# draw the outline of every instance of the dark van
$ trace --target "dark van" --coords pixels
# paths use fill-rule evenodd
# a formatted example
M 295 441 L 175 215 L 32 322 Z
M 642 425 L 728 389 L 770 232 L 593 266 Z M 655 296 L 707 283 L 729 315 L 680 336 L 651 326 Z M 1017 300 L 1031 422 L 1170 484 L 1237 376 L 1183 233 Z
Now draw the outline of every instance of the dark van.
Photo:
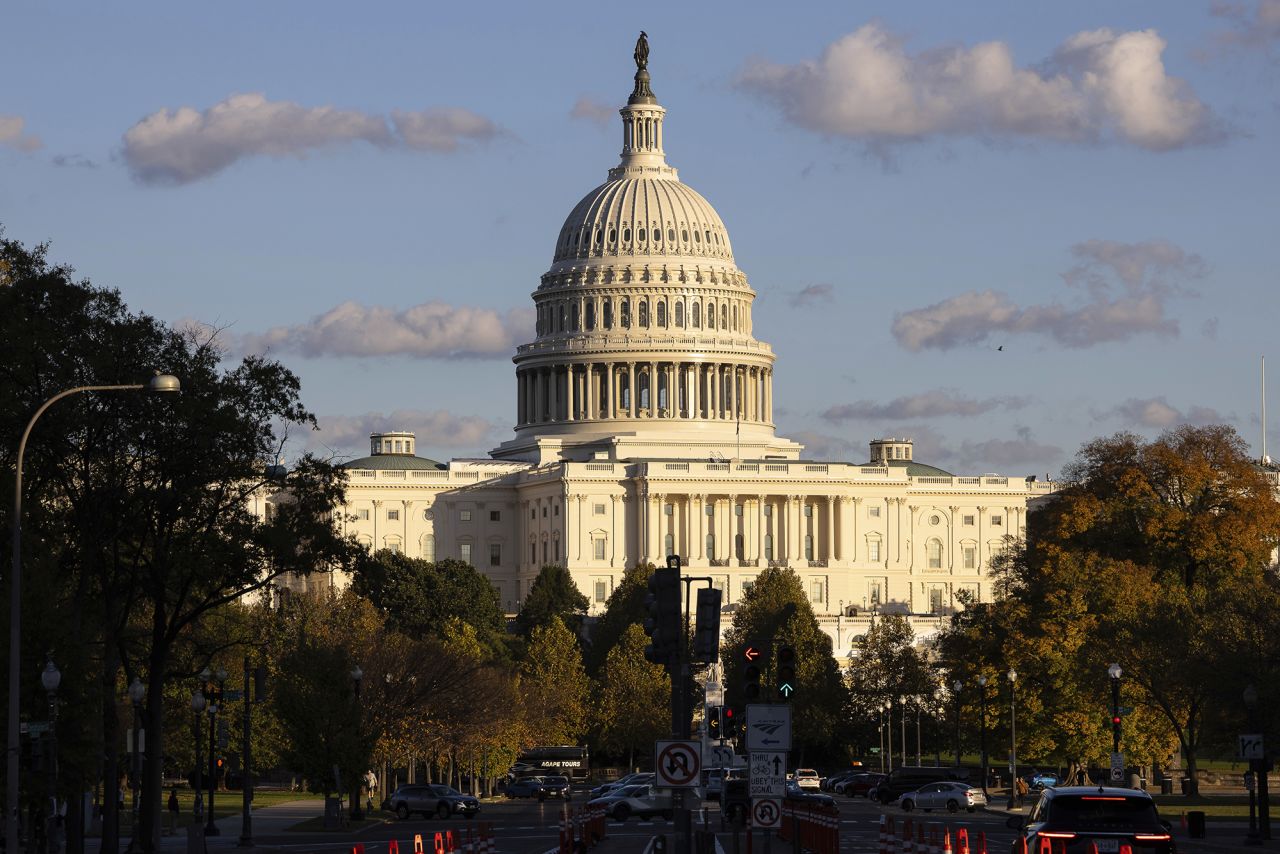
M 905 766 L 893 770 L 885 780 L 878 784 L 876 791 L 877 799 L 883 804 L 888 804 L 897 799 L 907 792 L 913 791 L 929 783 L 949 781 L 967 782 L 969 778 L 969 769 L 958 767 L 922 766 Z

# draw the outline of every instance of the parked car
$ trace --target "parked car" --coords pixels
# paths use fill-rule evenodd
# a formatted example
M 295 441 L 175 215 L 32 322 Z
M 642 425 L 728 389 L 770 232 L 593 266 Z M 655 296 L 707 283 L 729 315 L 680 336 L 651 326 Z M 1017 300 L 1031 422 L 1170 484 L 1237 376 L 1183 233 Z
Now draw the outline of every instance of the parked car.
M 907 811 L 918 808 L 926 812 L 936 809 L 945 809 L 953 814 L 961 809 L 973 812 L 980 806 L 985 806 L 987 802 L 986 797 L 982 790 L 963 782 L 948 781 L 927 784 L 917 790 L 904 794 L 901 799 L 902 810 Z
M 621 822 L 633 815 L 649 819 L 657 814 L 669 819 L 672 814 L 672 800 L 669 794 L 660 793 L 654 786 L 647 784 L 636 784 L 622 787 L 588 802 L 587 807 L 602 809 L 607 816 Z
M 886 779 L 887 775 L 875 772 L 863 772 L 837 784 L 834 790 L 836 793 L 851 797 L 861 796 L 870 797 L 870 792 Z
M 1154 801 L 1148 793 L 1138 790 L 1103 787 L 1072 786 L 1044 789 L 1029 816 L 1013 815 L 1007 821 L 1007 826 L 1020 832 L 1013 843 L 1012 851 L 1039 850 L 1041 839 L 1052 839 L 1056 851 L 1079 854 L 1096 849 L 1100 853 L 1117 852 L 1126 846 L 1136 854 L 1177 854 L 1169 823 L 1159 818 Z
M 654 782 L 655 776 L 653 772 L 632 772 L 612 782 L 605 783 L 592 789 L 589 794 L 591 798 L 597 798 L 628 785 Z
M 882 805 L 892 803 L 908 792 L 914 791 L 926 784 L 951 780 L 966 781 L 968 776 L 968 769 L 953 767 L 931 766 L 905 766 L 893 770 L 886 779 L 876 786 L 876 798 Z
M 504 795 L 509 799 L 522 798 L 534 798 L 545 799 L 544 778 L 540 776 L 527 776 L 506 784 Z
M 1061 782 L 1057 774 L 1053 772 L 1048 772 L 1034 771 L 1026 777 L 1029 788 L 1037 791 L 1056 786 Z
M 846 770 L 826 777 L 821 780 L 820 787 L 822 791 L 834 792 L 836 785 L 851 778 L 857 774 L 864 773 L 860 770 Z
M 811 768 L 798 768 L 794 774 L 794 780 L 800 788 L 811 791 L 816 791 L 820 789 L 821 780 L 816 770 Z
M 444 820 L 456 814 L 471 819 L 479 811 L 479 802 L 473 797 L 465 795 L 446 785 L 416 784 L 406 784 L 397 788 L 388 799 L 390 807 L 400 819 L 407 819 L 414 813 L 420 813 L 424 818 L 434 816 Z
M 571 799 L 571 781 L 566 775 L 545 775 L 543 780 L 541 797 L 550 798 L 559 798 L 567 801 Z
M 789 804 L 837 810 L 835 799 L 829 795 L 816 791 L 803 789 L 796 780 L 786 782 L 785 799 Z

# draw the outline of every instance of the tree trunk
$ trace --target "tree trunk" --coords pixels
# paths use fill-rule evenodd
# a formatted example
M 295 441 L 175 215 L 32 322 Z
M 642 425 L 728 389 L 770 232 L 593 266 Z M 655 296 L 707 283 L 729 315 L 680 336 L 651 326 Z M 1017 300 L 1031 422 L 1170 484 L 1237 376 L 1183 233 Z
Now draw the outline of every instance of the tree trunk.
M 118 686 L 119 659 L 114 638 L 106 637 L 105 642 L 105 652 L 101 677 L 103 757 L 103 784 L 101 854 L 118 854 L 120 837 L 119 794 L 119 724 L 116 701 Z
M 163 696 L 164 678 L 167 672 L 169 646 L 164 634 L 163 617 L 157 614 L 153 617 L 152 641 L 148 664 L 146 705 L 143 719 L 145 728 L 145 756 L 140 794 L 139 828 L 134 834 L 142 851 L 150 854 L 160 849 L 160 820 L 164 759 L 163 727 L 164 713 Z
M 1186 767 L 1185 771 L 1188 778 L 1187 795 L 1191 797 L 1197 797 L 1199 794 L 1199 788 L 1197 770 L 1197 759 L 1195 753 L 1187 748 L 1184 743 L 1183 747 L 1186 760 Z

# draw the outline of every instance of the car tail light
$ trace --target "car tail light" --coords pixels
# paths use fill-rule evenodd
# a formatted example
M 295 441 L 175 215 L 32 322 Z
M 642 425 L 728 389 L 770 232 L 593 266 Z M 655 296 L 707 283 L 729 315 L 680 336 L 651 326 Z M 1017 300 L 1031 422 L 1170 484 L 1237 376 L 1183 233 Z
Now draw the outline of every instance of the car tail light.
M 1088 801 L 1124 801 L 1127 799 L 1123 796 L 1082 796 L 1081 800 Z
M 1134 835 L 1135 841 L 1167 841 L 1171 840 L 1171 835 L 1168 833 L 1138 833 Z
M 1037 834 L 1039 838 L 1056 839 L 1073 839 L 1077 836 L 1075 832 L 1042 831 Z

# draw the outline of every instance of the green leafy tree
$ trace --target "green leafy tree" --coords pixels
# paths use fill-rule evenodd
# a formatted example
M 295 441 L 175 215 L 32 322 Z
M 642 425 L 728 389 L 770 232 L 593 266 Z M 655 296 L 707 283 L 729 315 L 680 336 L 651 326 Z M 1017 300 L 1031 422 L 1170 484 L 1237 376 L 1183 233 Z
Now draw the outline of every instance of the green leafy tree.
M 584 670 L 580 648 L 575 637 L 558 617 L 553 616 L 548 624 L 533 627 L 525 660 L 520 667 L 520 690 L 527 713 L 527 729 L 530 737 L 539 744 L 576 744 L 586 731 L 588 708 L 589 681 Z
M 616 644 L 611 647 L 600 676 L 596 723 L 599 746 L 616 755 L 626 754 L 628 767 L 635 767 L 636 753 L 652 750 L 654 741 L 670 734 L 671 681 L 662 667 L 647 661 L 643 653 L 648 640 L 641 626 L 633 624 L 627 627 Z
M 770 567 L 761 572 L 735 612 L 733 626 L 726 634 L 724 655 L 726 684 L 730 686 L 730 697 L 740 703 L 741 667 L 739 655 L 747 642 L 779 644 L 788 642 L 795 649 L 797 661 L 797 693 L 793 702 L 793 739 L 797 745 L 799 762 L 806 754 L 833 750 L 838 741 L 848 694 L 833 656 L 831 639 L 819 627 L 798 575 L 792 569 Z M 765 675 L 764 684 L 772 685 L 776 677 L 771 664 Z
M 652 563 L 641 563 L 626 570 L 621 581 L 608 598 L 604 612 L 597 620 L 592 628 L 587 655 L 588 672 L 598 678 L 611 650 L 629 633 L 631 627 L 641 625 L 646 615 L 645 602 L 648 591 L 648 584 L 655 568 Z
M 575 635 L 579 632 L 589 604 L 587 597 L 580 591 L 567 570 L 563 566 L 549 565 L 543 567 L 534 581 L 518 615 L 516 622 L 519 633 L 530 639 L 534 630 L 539 627 L 546 627 L 557 621 L 568 627 Z

